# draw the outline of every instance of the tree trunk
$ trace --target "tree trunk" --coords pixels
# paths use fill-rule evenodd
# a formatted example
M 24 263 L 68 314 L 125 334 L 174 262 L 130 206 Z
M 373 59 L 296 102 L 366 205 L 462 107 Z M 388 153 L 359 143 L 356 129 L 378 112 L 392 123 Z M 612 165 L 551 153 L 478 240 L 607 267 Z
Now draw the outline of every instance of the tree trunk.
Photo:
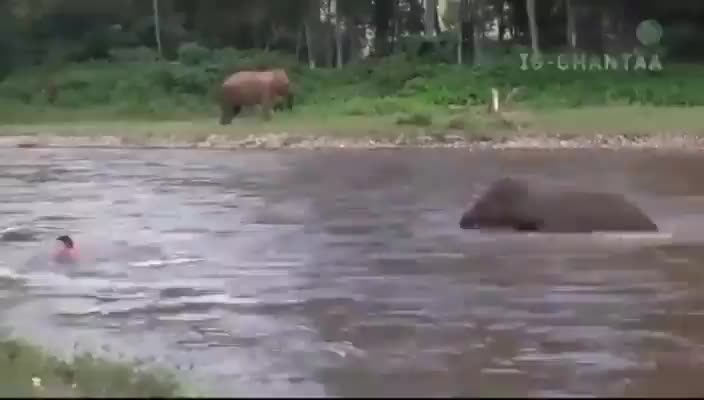
M 335 60 L 335 45 L 336 47 L 335 38 L 335 27 L 328 24 L 324 25 L 325 49 L 326 65 L 331 68 L 335 67 L 334 66 Z
M 305 37 L 308 56 L 309 66 L 312 69 L 316 69 L 315 54 L 313 47 L 313 44 L 311 28 L 309 21 L 304 21 L 304 33 Z
M 155 42 L 156 40 L 158 54 L 160 59 L 163 58 L 163 51 L 161 37 L 160 20 L 159 15 L 159 11 L 158 0 L 153 0 L 153 12 L 154 24 Z
M 275 40 L 274 33 L 275 28 L 273 27 L 273 23 L 268 23 L 267 25 L 268 29 L 265 30 L 265 40 L 264 38 L 265 43 L 264 48 L 266 52 L 270 51 L 272 48 L 274 40 Z
M 401 31 L 401 16 L 399 4 L 399 0 L 394 0 L 393 3 L 393 28 L 391 42 L 391 52 L 393 53 L 397 46 L 398 39 L 400 35 Z
M 316 62 L 317 55 L 314 47 L 315 45 L 313 28 L 320 25 L 321 0 L 307 0 L 307 9 L 304 16 L 304 32 L 306 39 L 306 44 L 309 63 L 309 67 L 314 70 L 317 67 Z
M 606 52 L 608 47 L 608 34 L 610 30 L 610 18 L 608 9 L 602 9 L 598 14 L 598 30 L 600 33 L 598 43 L 599 41 L 599 45 L 597 48 L 597 52 L 602 53 Z
M 481 65 L 483 60 L 483 53 L 482 49 L 484 29 L 483 13 L 481 12 L 482 0 L 472 0 L 472 11 L 473 43 L 473 47 L 474 55 L 473 59 L 475 67 Z
M 407 28 L 410 34 L 419 34 L 423 32 L 424 26 L 423 20 L 424 16 L 423 8 L 421 5 L 424 0 L 409 0 L 409 5 L 410 9 L 407 15 Z
M 505 4 L 505 0 L 499 0 L 497 5 L 498 21 L 498 39 L 499 43 L 503 43 L 506 30 L 506 21 Z
M 339 0 L 331 0 L 334 1 L 334 9 L 333 11 L 335 20 L 334 22 L 335 34 L 336 56 L 336 64 L 338 69 L 342 69 L 343 65 L 342 40 L 342 31 L 340 26 L 341 24 L 342 18 L 339 13 Z
M 335 59 L 335 28 L 336 30 L 335 22 L 332 17 L 332 4 L 333 0 L 324 0 L 325 12 L 325 23 L 323 24 L 325 48 L 325 65 L 331 68 L 334 67 Z
M 467 8 L 467 0 L 460 0 L 457 19 L 457 31 L 458 35 L 457 54 L 457 62 L 459 65 L 463 64 L 463 54 L 464 34 L 464 30 L 463 30 Z
M 349 51 L 348 62 L 355 62 L 359 60 L 361 52 L 360 34 L 357 22 L 356 17 L 352 17 L 349 21 L 347 32 L 347 36 L 349 41 Z
M 393 16 L 393 10 L 394 0 L 376 0 L 374 4 L 374 15 L 373 22 L 375 26 L 374 51 L 375 56 L 379 57 L 384 56 L 389 54 L 389 36 L 391 29 L 391 24 Z
M 425 0 L 424 25 L 424 35 L 430 37 L 435 36 L 436 29 L 435 28 L 437 5 L 436 0 Z
M 576 50 L 577 44 L 576 19 L 575 12 L 573 0 L 565 0 L 566 22 L 567 20 L 566 34 L 567 44 L 571 51 Z
M 539 56 L 540 55 L 538 31 L 536 16 L 535 0 L 526 0 L 526 7 L 527 15 L 529 20 L 529 24 L 531 40 L 531 46 L 533 55 Z
M 434 19 L 434 26 L 435 34 L 439 36 L 442 32 L 442 28 L 440 24 L 440 16 L 438 12 L 438 7 L 437 0 L 434 0 L 435 4 Z
M 302 45 L 302 37 L 304 34 L 303 29 L 300 25 L 297 30 L 296 37 L 296 43 L 295 48 L 296 60 L 300 62 L 300 56 Z

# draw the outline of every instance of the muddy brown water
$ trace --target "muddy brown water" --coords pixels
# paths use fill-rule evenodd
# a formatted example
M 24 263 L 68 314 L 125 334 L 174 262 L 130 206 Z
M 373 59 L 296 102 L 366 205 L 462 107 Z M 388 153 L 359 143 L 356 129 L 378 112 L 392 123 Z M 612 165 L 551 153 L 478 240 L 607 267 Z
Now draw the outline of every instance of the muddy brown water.
M 0 226 L 27 229 L 26 240 L 0 242 L 0 322 L 14 333 L 66 354 L 77 348 L 174 367 L 205 393 L 218 395 L 273 396 L 325 395 L 330 396 L 499 396 L 704 395 L 704 156 L 693 153 L 641 151 L 570 150 L 559 151 L 347 150 L 259 152 L 136 150 L 0 149 Z M 463 210 L 492 180 L 507 174 L 543 182 L 620 191 L 644 208 L 664 230 L 651 235 L 526 235 L 461 231 L 457 222 Z M 67 232 L 74 236 L 86 261 L 71 269 L 50 264 L 47 255 L 57 235 Z

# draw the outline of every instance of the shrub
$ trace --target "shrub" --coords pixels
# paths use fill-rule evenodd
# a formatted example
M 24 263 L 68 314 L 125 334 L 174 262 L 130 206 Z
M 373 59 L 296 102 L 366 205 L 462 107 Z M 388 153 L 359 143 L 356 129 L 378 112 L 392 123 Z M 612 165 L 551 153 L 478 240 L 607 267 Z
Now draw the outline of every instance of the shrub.
M 127 48 L 116 48 L 110 50 L 110 57 L 113 61 L 120 62 L 153 62 L 159 59 L 157 52 L 152 49 L 145 46 L 139 46 L 141 47 Z
M 178 49 L 178 57 L 179 61 L 185 65 L 192 66 L 202 64 L 209 60 L 211 56 L 211 51 L 208 49 L 194 42 L 191 42 L 180 45 Z
M 126 362 L 114 362 L 96 358 L 89 354 L 79 355 L 71 361 L 64 361 L 45 353 L 41 349 L 20 341 L 3 339 L 0 343 L 0 394 L 4 397 L 57 397 L 101 397 L 106 395 L 121 397 L 171 397 L 180 396 L 182 389 L 171 374 L 154 371 L 140 371 L 137 366 Z
M 402 116 L 397 118 L 396 123 L 399 125 L 407 125 L 424 126 L 428 126 L 432 125 L 432 118 L 429 114 L 421 113 L 414 113 Z

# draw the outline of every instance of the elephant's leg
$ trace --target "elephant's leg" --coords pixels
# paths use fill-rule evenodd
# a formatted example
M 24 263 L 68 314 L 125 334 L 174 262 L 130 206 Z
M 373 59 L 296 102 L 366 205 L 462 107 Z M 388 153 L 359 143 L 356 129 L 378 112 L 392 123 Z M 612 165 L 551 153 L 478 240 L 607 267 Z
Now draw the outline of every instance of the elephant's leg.
M 265 94 L 263 97 L 261 107 L 262 105 L 262 116 L 265 121 L 267 121 L 271 120 L 272 104 L 273 100 L 271 95 Z
M 272 113 L 271 106 L 269 105 L 265 105 L 263 108 L 263 119 L 266 121 L 270 121 L 272 118 Z
M 273 110 L 279 112 L 277 111 L 282 111 L 284 108 L 284 103 L 279 99 L 277 99 L 273 106 Z
M 285 105 L 286 107 L 289 111 L 293 109 L 294 101 L 294 95 L 292 94 L 288 94 L 286 97 Z
M 222 105 L 221 103 L 221 108 L 220 125 L 229 125 L 232 121 L 233 117 L 234 119 L 233 107 L 223 103 Z
M 220 125 L 229 125 L 232 121 L 241 111 L 242 107 L 238 105 L 234 106 L 227 105 L 221 105 L 221 110 Z
M 286 110 L 291 111 L 293 108 L 293 104 L 294 100 L 293 95 L 288 94 L 290 95 L 280 96 L 279 96 L 274 104 L 274 110 L 277 111 L 282 111 Z

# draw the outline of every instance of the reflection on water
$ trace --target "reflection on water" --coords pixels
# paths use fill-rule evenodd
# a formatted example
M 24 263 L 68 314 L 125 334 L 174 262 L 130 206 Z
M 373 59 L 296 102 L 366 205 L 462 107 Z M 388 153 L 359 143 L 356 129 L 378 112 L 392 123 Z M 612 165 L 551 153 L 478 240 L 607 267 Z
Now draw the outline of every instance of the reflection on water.
M 464 395 L 704 395 L 704 263 L 704 181 L 699 176 L 704 158 L 693 154 L 597 151 L 409 151 L 225 152 L 53 150 L 0 150 L 0 228 L 19 229 L 20 234 L 0 242 L 0 315 L 5 325 L 59 351 L 69 351 L 77 341 L 83 348 L 173 365 L 217 395 L 443 396 Z M 465 207 L 495 179 L 505 175 L 626 193 L 653 217 L 664 232 L 652 235 L 542 235 L 490 234 L 459 230 L 458 220 Z M 71 268 L 51 264 L 46 253 L 61 232 L 73 235 L 87 261 Z

